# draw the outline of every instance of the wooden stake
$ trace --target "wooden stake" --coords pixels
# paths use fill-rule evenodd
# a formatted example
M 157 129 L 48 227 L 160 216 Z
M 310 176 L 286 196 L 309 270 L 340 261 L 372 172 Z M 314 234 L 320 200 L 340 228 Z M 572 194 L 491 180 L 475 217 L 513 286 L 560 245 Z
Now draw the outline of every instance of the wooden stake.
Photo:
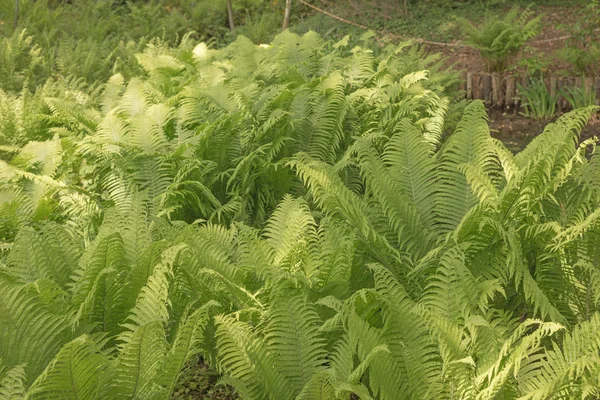
M 467 99 L 472 100 L 473 98 L 473 77 L 471 72 L 468 72 L 467 74 L 466 89 L 466 95 Z
M 584 80 L 584 86 L 586 94 L 592 94 L 594 89 L 594 79 L 591 77 L 586 77 Z
M 292 0 L 286 0 L 283 25 L 283 30 L 285 30 L 289 27 L 289 23 L 291 12 Z
M 522 100 L 519 96 L 519 91 L 517 86 L 516 93 L 516 94 L 514 102 L 515 106 L 515 110 L 518 111 L 522 104 Z M 528 76 L 522 76 L 520 79 L 520 83 L 521 87 L 525 88 L 529 85 L 529 81 L 527 77 Z
M 478 100 L 482 99 L 481 92 L 481 75 L 477 74 L 473 74 L 473 80 L 472 84 L 473 90 L 473 98 L 474 100 Z
M 227 0 L 227 6 L 228 14 L 229 26 L 231 31 L 234 31 L 235 27 L 234 20 L 232 4 L 232 0 Z
M 460 88 L 461 92 L 461 99 L 464 98 L 466 98 L 467 94 L 467 78 L 466 73 L 462 73 L 461 76 Z
M 506 108 L 508 108 L 514 105 L 515 98 L 516 92 L 516 80 L 514 76 L 508 76 L 506 79 L 506 83 L 505 104 Z
M 567 104 L 568 104 L 566 100 L 563 96 L 559 96 L 557 103 L 557 111 L 560 111 L 566 109 Z M 567 79 L 568 78 L 559 78 L 558 80 L 557 87 L 559 91 L 568 86 Z
M 556 95 L 557 89 L 557 78 L 555 77 L 551 77 L 550 80 L 550 93 L 552 97 Z
M 492 107 L 502 107 L 504 101 L 503 97 L 502 82 L 502 77 L 498 74 L 493 74 L 491 83 L 492 87 Z
M 492 103 L 492 76 L 488 74 L 487 74 L 482 77 L 482 97 L 486 106 L 490 107 Z

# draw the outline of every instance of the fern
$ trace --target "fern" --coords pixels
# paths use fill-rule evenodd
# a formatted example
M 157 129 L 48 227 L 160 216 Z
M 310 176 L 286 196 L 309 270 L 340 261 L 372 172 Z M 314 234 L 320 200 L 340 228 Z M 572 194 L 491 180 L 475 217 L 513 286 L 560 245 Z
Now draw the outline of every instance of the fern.
M 364 45 L 350 46 L 350 38 L 331 44 L 314 33 L 299 36 L 286 31 L 265 47 L 240 37 L 220 51 L 192 43 L 189 36 L 176 48 L 154 40 L 137 58 L 144 72 L 135 77 L 117 73 L 100 90 L 75 80 L 45 86 L 34 94 L 0 94 L 0 176 L 0 325 L 0 397 L 63 398 L 171 398 L 183 370 L 197 357 L 202 357 L 242 399 L 396 399 L 591 398 L 598 395 L 598 334 L 600 287 L 597 255 L 600 248 L 598 161 L 595 138 L 580 143 L 580 131 L 597 108 L 590 107 L 565 114 L 515 156 L 490 135 L 482 102 L 469 103 L 453 133 L 447 115 L 453 75 L 439 72 L 438 59 L 402 45 L 373 50 Z M 64 58 L 71 44 L 61 43 L 60 68 L 73 68 Z M 79 66 L 86 71 L 92 56 Z
M 28 391 L 28 398 L 57 398 L 72 399 L 97 397 L 101 388 L 106 384 L 106 378 L 105 371 L 108 365 L 108 357 L 100 352 L 101 345 L 91 338 L 86 336 L 81 336 L 62 347 L 56 357 L 36 380 Z
M 0 382 L 0 398 L 5 399 L 16 399 L 25 397 L 26 383 L 26 375 L 23 366 L 19 365 L 9 370 L 5 373 L 3 377 L 2 382 Z
M 275 295 L 272 307 L 268 312 L 268 319 L 265 329 L 265 335 L 264 340 L 268 343 L 267 350 L 274 358 L 274 369 L 277 373 L 279 379 L 285 386 L 278 395 L 293 398 L 299 394 L 304 386 L 310 381 L 315 371 L 325 364 L 325 340 L 319 337 L 318 325 L 320 321 L 315 309 L 300 297 L 290 296 L 284 291 Z

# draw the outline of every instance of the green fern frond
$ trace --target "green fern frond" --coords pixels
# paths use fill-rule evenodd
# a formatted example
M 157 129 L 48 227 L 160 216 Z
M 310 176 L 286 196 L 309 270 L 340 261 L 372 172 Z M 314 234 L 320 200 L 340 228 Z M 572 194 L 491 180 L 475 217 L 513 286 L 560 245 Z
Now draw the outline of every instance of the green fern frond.
M 422 229 L 422 223 L 418 212 L 409 198 L 402 196 L 402 186 L 398 184 L 394 177 L 385 167 L 379 158 L 377 153 L 365 139 L 358 139 L 350 149 L 358 156 L 358 163 L 367 186 L 376 201 L 380 203 L 384 212 L 389 219 L 389 223 L 397 234 L 401 249 L 417 258 L 423 255 L 432 245 L 432 240 L 429 236 L 427 230 Z
M 2 379 L 0 382 L 0 399 L 5 400 L 16 400 L 25 398 L 26 386 L 26 377 L 25 370 L 22 365 L 18 365 L 9 370 L 4 374 L 1 375 Z
M 97 398 L 108 381 L 110 365 L 108 356 L 101 351 L 102 343 L 88 336 L 80 336 L 62 347 L 56 356 L 41 375 L 33 382 L 27 393 L 27 398 L 36 399 L 58 398 L 65 399 Z
M 246 393 L 250 398 L 257 399 L 262 399 L 267 397 L 264 387 L 264 380 L 268 376 L 261 376 L 257 357 L 262 351 L 260 342 L 248 325 L 240 321 L 236 321 L 233 316 L 221 316 L 215 316 L 215 321 L 217 325 L 216 336 L 218 364 L 220 370 L 234 379 L 240 385 L 236 385 L 242 393 Z M 274 367 L 271 365 L 267 372 L 273 373 Z M 261 361 L 264 363 L 268 362 L 265 356 Z
M 166 355 L 163 363 L 159 370 L 160 372 L 159 377 L 160 385 L 165 388 L 165 393 L 171 395 L 174 391 L 178 379 L 185 366 L 191 359 L 195 355 L 199 353 L 204 340 L 205 329 L 209 321 L 211 308 L 218 305 L 216 302 L 209 302 L 196 310 L 184 319 L 176 335 L 170 350 Z
M 60 315 L 52 304 L 45 304 L 35 294 L 28 291 L 26 287 L 16 284 L 6 277 L 0 275 L 0 356 L 6 365 L 11 367 L 23 364 L 28 377 L 36 377 L 42 371 L 64 343 L 72 338 L 69 327 L 71 321 L 68 315 Z
M 63 227 L 54 223 L 50 223 L 45 225 L 41 231 L 37 232 L 31 228 L 25 228 L 20 231 L 14 243 L 7 261 L 13 275 L 18 276 L 24 282 L 31 282 L 40 278 L 50 278 L 59 284 L 65 286 L 78 263 L 82 250 L 81 244 Z
M 392 263 L 400 259 L 400 255 L 378 231 L 367 217 L 367 205 L 358 196 L 351 192 L 344 186 L 339 177 L 333 174 L 330 168 L 300 153 L 290 164 L 295 168 L 299 176 L 308 187 L 317 204 L 332 214 L 341 216 L 346 219 L 370 248 L 379 261 L 385 264 L 391 264 L 383 254 L 391 254 Z
M 524 399 L 533 399 L 558 398 L 568 396 L 574 397 L 583 395 L 579 387 L 571 384 L 575 382 L 581 382 L 583 377 L 589 383 L 595 382 L 600 366 L 600 360 L 598 356 L 598 348 L 600 348 L 600 338 L 598 334 L 600 321 L 599 315 L 595 313 L 588 321 L 584 321 L 563 337 L 562 343 L 554 342 L 551 348 L 542 353 L 541 357 L 533 358 L 523 366 L 524 373 L 519 377 L 525 393 Z M 590 395 L 597 394 L 597 387 L 591 390 Z
M 487 113 L 482 102 L 473 102 L 466 107 L 464 114 L 455 132 L 448 140 L 438 154 L 440 165 L 439 178 L 440 182 L 437 207 L 438 211 L 436 221 L 442 231 L 447 232 L 453 230 L 472 207 L 477 204 L 477 198 L 465 175 L 460 170 L 466 165 L 470 165 L 482 174 L 493 175 L 497 169 L 494 149 L 492 144 L 487 123 Z
M 279 389 L 277 395 L 292 398 L 296 397 L 301 392 L 303 387 L 310 381 L 315 371 L 325 364 L 325 341 L 321 336 L 318 330 L 320 320 L 314 308 L 310 306 L 302 296 L 291 296 L 285 291 L 280 291 L 272 301 L 272 305 L 267 314 L 267 320 L 264 339 L 267 344 L 266 348 L 274 359 L 274 370 L 278 375 L 277 379 L 284 384 Z
M 293 252 L 296 247 L 301 246 L 303 241 L 306 241 L 308 233 L 315 228 L 315 222 L 306 203 L 300 199 L 295 199 L 286 195 L 267 223 L 264 232 L 268 242 L 273 250 L 273 257 L 274 263 L 279 264 Z

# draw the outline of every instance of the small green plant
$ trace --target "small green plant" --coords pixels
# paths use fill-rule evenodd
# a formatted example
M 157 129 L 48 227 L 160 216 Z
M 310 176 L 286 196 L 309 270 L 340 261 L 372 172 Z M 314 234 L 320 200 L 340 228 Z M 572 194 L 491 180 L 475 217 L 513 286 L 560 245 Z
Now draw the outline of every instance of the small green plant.
M 524 69 L 527 76 L 532 77 L 539 77 L 543 75 L 548 69 L 551 63 L 551 61 L 545 54 L 538 50 L 532 47 L 528 46 L 523 50 L 523 55 L 520 59 L 518 63 L 518 67 Z
M 559 59 L 565 61 L 571 65 L 575 73 L 580 74 L 593 75 L 597 75 L 599 71 L 597 70 L 600 62 L 600 47 L 596 44 L 590 44 L 585 47 L 567 47 L 557 50 L 556 53 Z
M 513 7 L 503 18 L 491 20 L 479 27 L 475 26 L 469 21 L 463 18 L 457 19 L 462 23 L 463 29 L 467 37 L 467 42 L 479 51 L 486 60 L 488 65 L 488 69 L 492 71 L 502 71 L 506 68 L 509 58 L 515 55 L 520 51 L 527 40 L 537 35 L 540 30 L 540 25 L 541 15 L 532 18 L 531 12 L 527 9 L 522 11 L 517 7 Z
M 566 99 L 570 106 L 574 109 L 586 107 L 595 105 L 597 100 L 595 92 L 586 88 L 584 84 L 580 87 L 568 87 L 563 90 L 561 94 Z
M 579 74 L 594 75 L 598 76 L 600 73 L 600 44 L 600 0 L 592 0 L 573 26 L 569 26 L 569 29 L 572 33 L 564 48 L 557 51 L 556 53 L 558 57 L 572 66 L 575 72 Z
M 9 90 L 20 91 L 24 85 L 30 85 L 30 90 L 47 77 L 47 71 L 42 62 L 41 49 L 34 42 L 32 37 L 28 35 L 26 30 L 16 31 L 10 36 L 0 39 L 0 89 L 5 90 Z
M 522 115 L 539 120 L 547 120 L 554 116 L 556 112 L 556 105 L 560 94 L 559 92 L 551 93 L 544 82 L 542 77 L 538 78 L 532 79 L 526 87 L 519 84 L 518 85 L 519 96 L 522 101 L 521 107 L 523 108 Z
M 254 16 L 248 13 L 245 20 L 245 24 L 237 29 L 237 33 L 247 37 L 257 44 L 265 43 L 269 43 L 273 38 L 281 29 L 281 23 L 279 15 L 273 12 L 266 12 L 259 16 Z

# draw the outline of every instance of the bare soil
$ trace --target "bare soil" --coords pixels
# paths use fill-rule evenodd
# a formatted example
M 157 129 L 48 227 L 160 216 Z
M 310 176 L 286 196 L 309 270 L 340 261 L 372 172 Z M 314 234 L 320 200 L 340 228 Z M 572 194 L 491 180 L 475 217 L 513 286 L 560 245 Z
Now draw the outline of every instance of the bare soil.
M 489 111 L 489 125 L 492 136 L 500 140 L 513 152 L 517 152 L 523 149 L 531 140 L 544 131 L 546 125 L 556 119 L 545 121 L 538 121 L 522 116 L 513 110 L 507 111 L 493 109 Z M 581 134 L 581 140 L 596 136 L 600 138 L 600 118 L 594 117 L 583 130 Z

